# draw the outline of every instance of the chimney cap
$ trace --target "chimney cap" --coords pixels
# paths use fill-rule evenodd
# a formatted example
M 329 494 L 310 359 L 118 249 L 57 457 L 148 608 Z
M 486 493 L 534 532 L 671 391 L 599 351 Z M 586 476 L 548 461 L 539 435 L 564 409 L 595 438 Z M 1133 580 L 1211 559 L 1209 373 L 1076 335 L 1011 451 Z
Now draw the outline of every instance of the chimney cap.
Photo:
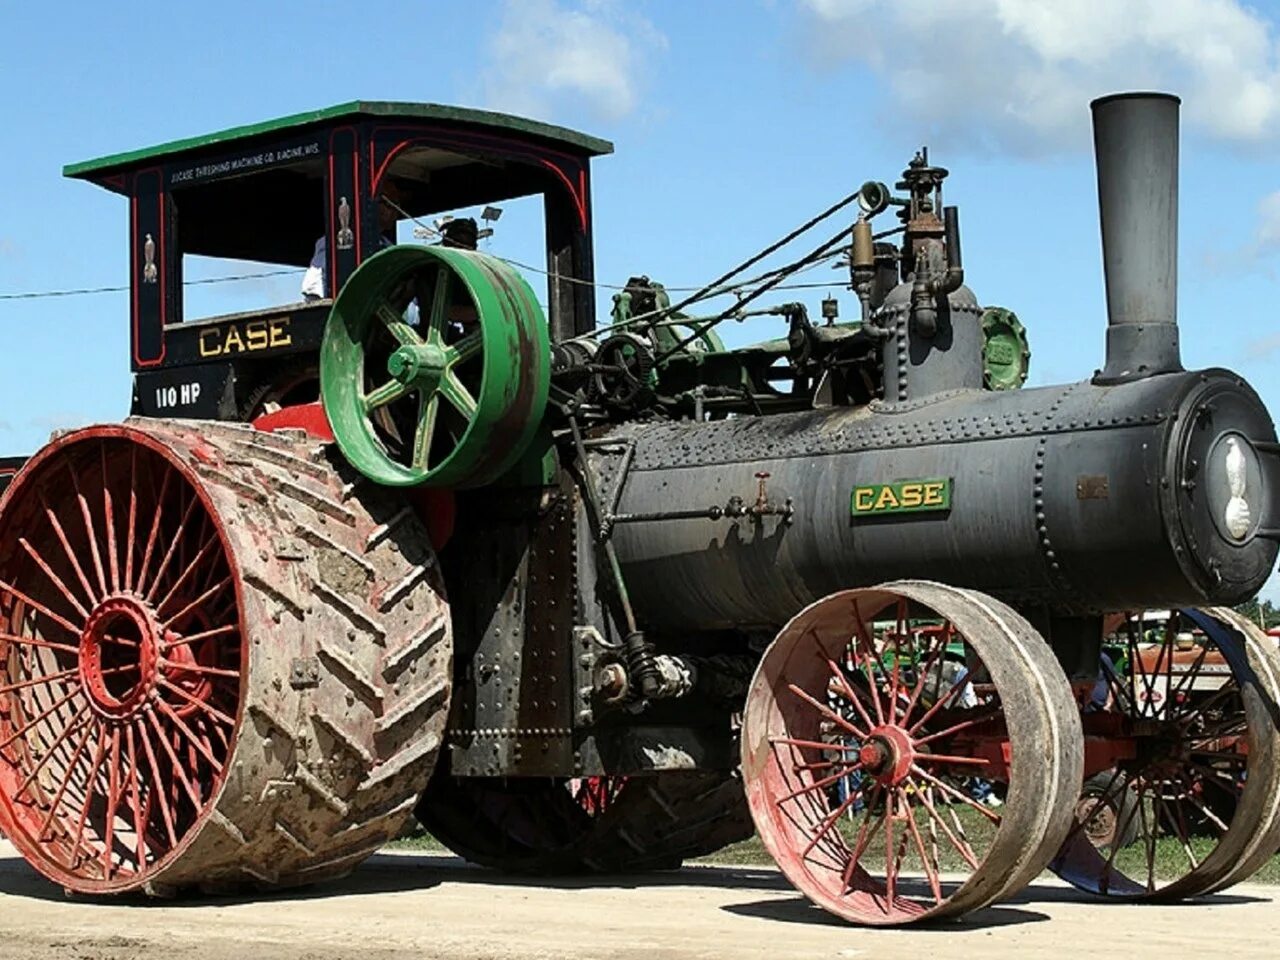
M 1090 104 L 1092 110 L 1100 106 L 1114 101 L 1126 99 L 1163 99 L 1172 101 L 1176 104 L 1181 104 L 1181 98 L 1173 94 L 1154 91 L 1137 91 L 1133 92 L 1125 92 L 1106 95 L 1095 99 Z

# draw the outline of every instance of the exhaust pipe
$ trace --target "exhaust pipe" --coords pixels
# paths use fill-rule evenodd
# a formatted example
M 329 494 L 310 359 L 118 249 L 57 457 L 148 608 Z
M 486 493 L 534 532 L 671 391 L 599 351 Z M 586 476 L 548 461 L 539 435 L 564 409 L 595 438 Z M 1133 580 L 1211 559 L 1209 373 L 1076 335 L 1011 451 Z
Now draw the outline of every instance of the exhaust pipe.
M 1091 102 L 1093 121 L 1108 318 L 1105 367 L 1093 379 L 1098 384 L 1118 383 L 1182 369 L 1177 328 L 1177 249 L 1179 98 L 1165 93 L 1128 93 L 1104 97 Z

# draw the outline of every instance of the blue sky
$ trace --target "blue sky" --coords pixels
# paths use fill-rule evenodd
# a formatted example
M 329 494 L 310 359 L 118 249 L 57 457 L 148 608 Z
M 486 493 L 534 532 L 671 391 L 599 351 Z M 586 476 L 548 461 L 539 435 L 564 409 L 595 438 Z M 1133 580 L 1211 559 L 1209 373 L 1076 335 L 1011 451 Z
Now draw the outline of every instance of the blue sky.
M 982 301 L 1014 308 L 1031 332 L 1033 384 L 1085 378 L 1102 360 L 1104 312 L 1087 103 L 1092 96 L 1120 89 L 1159 88 L 1183 95 L 1180 315 L 1186 364 L 1235 368 L 1255 384 L 1272 410 L 1280 411 L 1280 322 L 1273 307 L 1280 268 L 1280 11 L 1274 3 L 1204 0 L 671 0 L 367 0 L 361 3 L 226 0 L 200 5 L 10 5 L 0 36 L 0 72 L 10 93 L 0 106 L 8 141 L 0 165 L 7 187 L 0 222 L 0 293 L 118 285 L 126 281 L 125 202 L 112 194 L 59 176 L 64 163 L 357 98 L 434 101 L 512 110 L 585 130 L 616 142 L 617 153 L 596 163 L 595 198 L 597 278 L 618 284 L 639 271 L 677 287 L 706 281 L 870 178 L 892 182 L 914 150 L 928 142 L 934 162 L 951 168 L 947 200 L 961 206 L 967 279 Z M 0 455 L 31 452 L 57 427 L 122 418 L 129 401 L 124 294 L 0 302 L 0 330 L 7 362 L 0 378 Z M 294 280 L 202 288 L 189 302 L 211 311 L 293 298 Z M 518 207 L 500 223 L 493 252 L 534 257 L 530 231 Z M 824 269 L 810 278 L 831 280 L 847 317 L 856 303 Z M 771 331 L 729 330 L 730 342 Z

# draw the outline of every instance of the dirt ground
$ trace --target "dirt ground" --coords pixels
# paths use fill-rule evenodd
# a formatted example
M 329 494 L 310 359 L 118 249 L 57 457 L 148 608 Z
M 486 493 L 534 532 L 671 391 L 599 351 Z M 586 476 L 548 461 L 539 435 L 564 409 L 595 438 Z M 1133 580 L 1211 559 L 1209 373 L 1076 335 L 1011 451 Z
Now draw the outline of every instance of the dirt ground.
M 1165 907 L 1098 904 L 1047 880 L 1035 884 L 1014 901 L 944 927 L 888 931 L 856 929 L 834 922 L 801 899 L 774 870 L 700 865 L 636 880 L 608 878 L 592 882 L 535 883 L 500 877 L 469 867 L 453 857 L 429 853 L 387 853 L 376 856 L 346 881 L 258 900 L 200 899 L 153 903 L 70 899 L 35 875 L 8 846 L 0 842 L 0 960 L 130 960 L 135 957 L 174 960 L 348 960 L 480 960 L 728 958 L 739 960 L 923 956 L 935 951 L 951 960 L 973 957 L 1057 957 L 1078 953 L 1167 960 L 1207 950 L 1221 957 L 1274 956 L 1279 917 L 1276 887 L 1243 887 L 1195 904 Z

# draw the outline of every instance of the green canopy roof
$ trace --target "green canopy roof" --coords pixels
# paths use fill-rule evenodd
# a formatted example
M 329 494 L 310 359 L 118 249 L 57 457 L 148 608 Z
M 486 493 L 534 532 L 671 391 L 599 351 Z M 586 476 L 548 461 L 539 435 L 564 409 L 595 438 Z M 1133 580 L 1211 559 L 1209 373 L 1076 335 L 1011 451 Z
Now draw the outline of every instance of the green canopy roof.
M 235 127 L 215 133 L 173 141 L 148 148 L 111 155 L 65 166 L 64 176 L 82 178 L 119 170 L 210 147 L 223 146 L 265 135 L 278 135 L 310 125 L 363 117 L 374 117 L 405 120 L 435 120 L 466 124 L 553 143 L 573 154 L 594 156 L 611 153 L 614 147 L 610 142 L 562 127 L 501 113 L 435 104 L 375 101 L 353 101 L 324 109 L 300 113 L 269 121 Z

